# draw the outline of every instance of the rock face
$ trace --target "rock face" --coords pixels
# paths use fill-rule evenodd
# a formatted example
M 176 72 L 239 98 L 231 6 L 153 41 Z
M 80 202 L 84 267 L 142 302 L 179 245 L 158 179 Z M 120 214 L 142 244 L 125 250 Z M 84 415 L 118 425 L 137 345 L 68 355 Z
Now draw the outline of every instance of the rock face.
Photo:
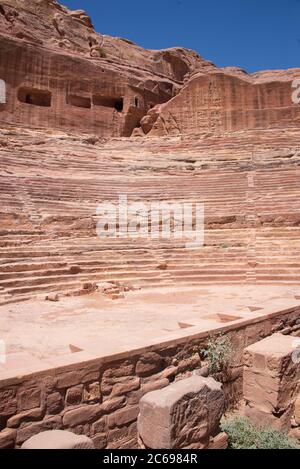
M 138 419 L 138 430 L 140 438 L 145 446 L 152 449 L 201 449 L 209 447 L 210 437 L 217 434 L 221 417 L 224 410 L 225 400 L 221 385 L 211 378 L 206 378 L 194 376 L 185 380 L 181 380 L 162 389 L 148 393 L 140 400 L 140 413 Z
M 230 131 L 276 127 L 300 126 L 300 107 L 292 101 L 292 80 L 300 76 L 300 69 L 249 74 L 237 68 L 220 69 L 194 52 L 183 48 L 174 48 L 158 51 L 142 49 L 126 39 L 104 36 L 95 32 L 91 20 L 83 10 L 71 11 L 52 0 L 46 0 L 27 2 L 23 0 L 5 0 L 0 3 L 0 78 L 7 83 L 7 103 L 0 105 L 1 121 L 11 124 L 19 124 L 37 128 L 49 128 L 90 133 L 103 137 L 155 135 L 183 135 L 208 133 L 217 134 Z
M 7 0 L 0 3 L 0 77 L 7 83 L 7 102 L 1 109 L 1 121 L 29 126 L 81 131 L 107 137 L 116 136 L 130 136 L 135 127 L 139 127 L 141 118 L 155 105 L 166 102 L 178 92 L 182 85 L 185 77 L 194 71 L 213 67 L 210 63 L 202 59 L 195 53 L 185 49 L 177 48 L 159 51 L 147 51 L 124 39 L 95 34 L 90 18 L 81 10 L 73 12 L 51 0 L 27 2 L 22 0 Z
M 300 75 L 300 69 L 290 70 L 283 76 L 281 71 L 270 73 L 265 73 L 251 75 L 234 72 L 230 69 L 212 70 L 205 74 L 199 73 L 192 77 L 177 96 L 159 107 L 156 114 L 156 122 L 153 123 L 153 110 L 142 121 L 143 130 L 148 131 L 150 122 L 152 124 L 151 135 L 169 135 L 210 134 L 219 135 L 226 132 L 254 129 L 265 129 L 277 127 L 298 127 L 300 123 L 300 106 L 292 101 L 293 88 L 292 81 Z

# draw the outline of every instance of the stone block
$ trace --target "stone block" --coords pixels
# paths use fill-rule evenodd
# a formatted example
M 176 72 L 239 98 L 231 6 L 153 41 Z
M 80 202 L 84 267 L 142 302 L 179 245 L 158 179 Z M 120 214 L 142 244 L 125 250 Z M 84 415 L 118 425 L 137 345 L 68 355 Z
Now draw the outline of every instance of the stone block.
M 83 390 L 83 386 L 82 384 L 80 385 L 74 386 L 68 389 L 66 393 L 66 404 L 69 405 L 76 405 L 80 404 L 82 400 Z
M 45 419 L 41 422 L 31 423 L 17 430 L 17 436 L 16 441 L 17 445 L 21 445 L 30 438 L 40 433 L 45 431 L 61 429 L 62 423 L 62 418 L 59 416 L 50 417 Z
M 0 416 L 3 417 L 8 417 L 15 414 L 17 411 L 17 401 L 15 397 L 15 393 L 12 389 L 8 389 L 0 392 Z
M 125 361 L 122 365 L 116 366 L 108 369 L 104 371 L 102 377 L 106 379 L 113 378 L 118 378 L 128 376 L 133 376 L 134 374 L 135 369 L 133 364 L 127 361 Z
M 298 396 L 295 402 L 294 411 L 294 416 L 296 424 L 300 426 L 300 396 Z
M 101 433 L 103 434 L 98 434 L 93 437 L 92 440 L 94 445 L 96 449 L 103 449 L 106 447 L 107 443 L 107 437 L 105 433 Z
M 42 419 L 43 413 L 43 409 L 41 408 L 36 408 L 38 409 L 33 409 L 21 412 L 21 413 L 15 415 L 8 419 L 7 423 L 7 427 L 12 428 L 18 428 L 22 423 L 38 421 Z
M 140 412 L 138 418 L 138 432 L 141 439 L 147 448 L 156 449 L 164 449 L 203 448 L 208 444 L 209 438 L 218 428 L 225 405 L 225 400 L 221 384 L 216 382 L 213 378 L 206 378 L 198 376 L 193 376 L 187 379 L 176 382 L 162 389 L 148 393 L 140 400 Z
M 10 449 L 14 448 L 15 444 L 16 434 L 16 430 L 10 429 L 6 429 L 0 432 L 0 449 Z
M 210 439 L 208 449 L 218 450 L 222 449 L 224 450 L 228 448 L 228 435 L 225 433 L 220 433 L 215 437 Z
M 278 415 L 286 410 L 294 400 L 300 373 L 299 366 L 292 359 L 293 352 L 299 347 L 300 342 L 297 338 L 276 333 L 250 346 L 245 349 L 244 358 L 243 392 L 245 401 L 251 406 L 264 413 L 271 413 Z
M 293 412 L 292 405 L 288 408 L 282 413 L 275 415 L 271 412 L 264 411 L 253 405 L 246 404 L 242 411 L 243 415 L 249 419 L 256 427 L 271 427 L 282 432 L 286 433 L 290 430 L 291 426 L 291 420 Z
M 127 425 L 130 423 L 134 422 L 137 418 L 139 413 L 139 406 L 135 406 L 131 407 L 126 407 L 123 409 L 119 410 L 114 413 L 109 415 L 107 418 L 107 423 L 109 428 L 120 427 Z
M 38 388 L 27 388 L 29 389 L 22 390 L 18 395 L 18 407 L 20 411 L 30 410 L 35 408 L 40 407 L 41 399 L 41 390 Z
M 84 424 L 90 423 L 100 417 L 102 413 L 101 405 L 97 404 L 93 405 L 88 405 L 82 406 L 72 410 L 66 412 L 63 417 L 63 425 L 66 427 L 73 427 Z
M 94 383 L 89 384 L 84 388 L 83 395 L 83 402 L 88 402 L 99 401 L 101 398 L 101 393 L 99 381 Z
M 91 435 L 93 436 L 97 436 L 95 435 L 105 433 L 106 429 L 106 417 L 102 418 L 93 423 L 91 427 Z
M 93 441 L 85 436 L 81 435 L 76 435 L 73 433 L 67 431 L 57 430 L 49 431 L 42 432 L 32 437 L 28 440 L 22 445 L 22 449 L 28 449 L 32 450 L 39 449 L 55 449 L 59 450 L 72 449 L 94 449 L 95 447 Z
M 146 377 L 153 374 L 157 373 L 162 369 L 163 365 L 163 360 L 160 355 L 154 352 L 150 352 L 140 357 L 136 365 L 136 375 L 142 377 Z
M 140 379 L 138 378 L 132 378 L 134 379 L 127 380 L 123 382 L 117 383 L 113 386 L 111 395 L 114 396 L 118 396 L 123 395 L 135 390 L 139 389 L 140 385 Z
M 63 399 L 60 393 L 56 392 L 47 396 L 46 403 L 47 409 L 47 413 L 50 414 L 57 414 L 61 412 L 64 406 Z
M 127 401 L 129 405 L 134 405 L 138 404 L 140 400 L 143 396 L 149 392 L 156 390 L 161 389 L 169 385 L 169 380 L 165 378 L 166 379 L 162 379 L 155 381 L 150 381 L 142 385 L 140 389 L 138 391 L 134 391 L 128 395 Z
M 126 402 L 126 398 L 123 396 L 119 397 L 111 398 L 107 400 L 101 405 L 101 409 L 103 413 L 104 414 L 108 414 L 117 410 L 125 406 Z

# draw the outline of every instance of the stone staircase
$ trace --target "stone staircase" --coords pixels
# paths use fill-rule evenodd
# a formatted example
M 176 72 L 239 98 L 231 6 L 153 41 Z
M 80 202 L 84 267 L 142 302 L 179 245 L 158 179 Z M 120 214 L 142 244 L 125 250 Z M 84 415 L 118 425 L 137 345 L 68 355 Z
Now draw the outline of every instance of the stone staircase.
M 298 155 L 295 149 L 300 146 L 298 133 L 279 132 L 276 143 L 270 141 L 270 133 L 257 133 L 257 145 L 250 144 L 249 133 L 238 133 L 223 139 L 222 144 L 216 139 L 194 142 L 164 139 L 134 140 L 115 140 L 98 146 L 85 144 L 79 136 L 58 135 L 54 137 L 24 131 L 10 134 L 10 145 L 0 150 L 0 155 L 3 166 L 0 171 L 0 211 L 3 221 L 0 231 L 0 303 L 15 301 L 54 291 L 68 291 L 79 287 L 86 282 L 119 281 L 139 287 L 218 284 L 300 283 L 300 211 L 299 207 L 300 187 L 300 158 L 286 158 L 286 154 Z M 129 202 L 205 202 L 205 247 L 191 250 L 185 247 L 186 240 L 116 239 L 99 239 L 96 234 L 96 208 L 103 201 L 118 202 L 119 195 L 127 195 Z

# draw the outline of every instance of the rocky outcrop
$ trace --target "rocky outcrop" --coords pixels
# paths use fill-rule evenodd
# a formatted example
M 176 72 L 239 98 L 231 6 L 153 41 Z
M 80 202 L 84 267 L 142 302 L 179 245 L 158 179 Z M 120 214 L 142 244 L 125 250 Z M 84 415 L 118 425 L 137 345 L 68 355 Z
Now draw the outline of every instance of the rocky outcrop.
M 181 48 L 158 51 L 144 50 L 127 40 L 97 34 L 94 30 L 90 19 L 83 10 L 71 11 L 54 1 L 48 0 L 29 2 L 21 0 L 6 0 L 0 3 L 0 76 L 7 84 L 7 103 L 1 107 L 1 121 L 11 124 L 21 124 L 32 127 L 43 127 L 91 133 L 104 137 L 121 136 L 130 136 L 134 128 L 139 127 L 141 119 L 152 107 L 165 102 L 177 94 L 186 78 L 196 70 L 209 69 L 213 68 L 212 64 L 202 59 L 194 52 Z
M 0 2 L 0 76 L 7 84 L 7 103 L 0 108 L 2 122 L 13 124 L 91 133 L 104 137 L 156 135 L 218 134 L 238 130 L 296 126 L 300 124 L 300 107 L 292 101 L 291 81 L 300 75 L 300 69 L 284 71 L 267 71 L 249 75 L 241 69 L 232 67 L 219 69 L 193 51 L 178 47 L 159 51 L 143 49 L 128 40 L 99 34 L 94 31 L 91 19 L 83 10 L 71 11 L 53 0 L 37 0 L 33 2 L 22 0 L 5 0 Z
M 300 126 L 300 106 L 292 101 L 293 90 L 292 85 L 293 80 L 300 76 L 300 69 L 289 70 L 284 73 L 280 71 L 266 72 L 250 75 L 238 69 L 220 69 L 194 75 L 183 88 L 178 95 L 166 103 L 156 108 L 155 120 L 153 110 L 143 119 L 142 126 L 145 133 L 150 132 L 150 135 L 189 135 L 206 134 L 221 135 L 222 133 L 242 130 L 296 127 Z

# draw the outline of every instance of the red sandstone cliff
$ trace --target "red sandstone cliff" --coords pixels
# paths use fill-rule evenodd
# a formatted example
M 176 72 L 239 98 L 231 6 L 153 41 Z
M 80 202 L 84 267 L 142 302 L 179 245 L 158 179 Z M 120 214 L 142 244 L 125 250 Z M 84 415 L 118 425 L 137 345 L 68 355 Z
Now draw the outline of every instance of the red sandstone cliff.
M 227 132 L 242 130 L 295 127 L 300 127 L 300 106 L 292 101 L 293 90 L 292 85 L 293 80 L 300 77 L 300 69 L 261 72 L 250 75 L 239 69 L 224 68 L 211 70 L 206 73 L 196 73 L 181 90 L 179 94 L 168 102 L 157 107 L 149 113 L 141 122 L 143 131 L 152 135 L 220 134 Z
M 95 33 L 90 18 L 82 11 L 73 12 L 51 0 L 37 0 L 29 2 L 21 0 L 5 0 L 0 3 L 0 77 L 7 82 L 8 103 L 0 109 L 2 121 L 36 127 L 48 127 L 89 132 L 104 136 L 130 136 L 133 130 L 150 108 L 167 101 L 178 93 L 185 79 L 194 71 L 215 68 L 212 64 L 200 58 L 195 52 L 180 48 L 157 51 L 145 50 L 124 39 L 105 36 Z
M 7 103 L 0 105 L 1 122 L 29 127 L 51 128 L 90 133 L 105 137 L 149 134 L 160 135 L 216 133 L 246 129 L 298 126 L 300 121 L 299 106 L 293 103 L 291 83 L 293 79 L 300 76 L 300 70 L 262 72 L 251 75 L 237 68 L 219 69 L 190 50 L 178 48 L 157 51 L 145 50 L 125 39 L 104 36 L 95 32 L 90 18 L 82 10 L 72 11 L 52 0 L 5 0 L 0 2 L 0 78 L 7 82 Z

